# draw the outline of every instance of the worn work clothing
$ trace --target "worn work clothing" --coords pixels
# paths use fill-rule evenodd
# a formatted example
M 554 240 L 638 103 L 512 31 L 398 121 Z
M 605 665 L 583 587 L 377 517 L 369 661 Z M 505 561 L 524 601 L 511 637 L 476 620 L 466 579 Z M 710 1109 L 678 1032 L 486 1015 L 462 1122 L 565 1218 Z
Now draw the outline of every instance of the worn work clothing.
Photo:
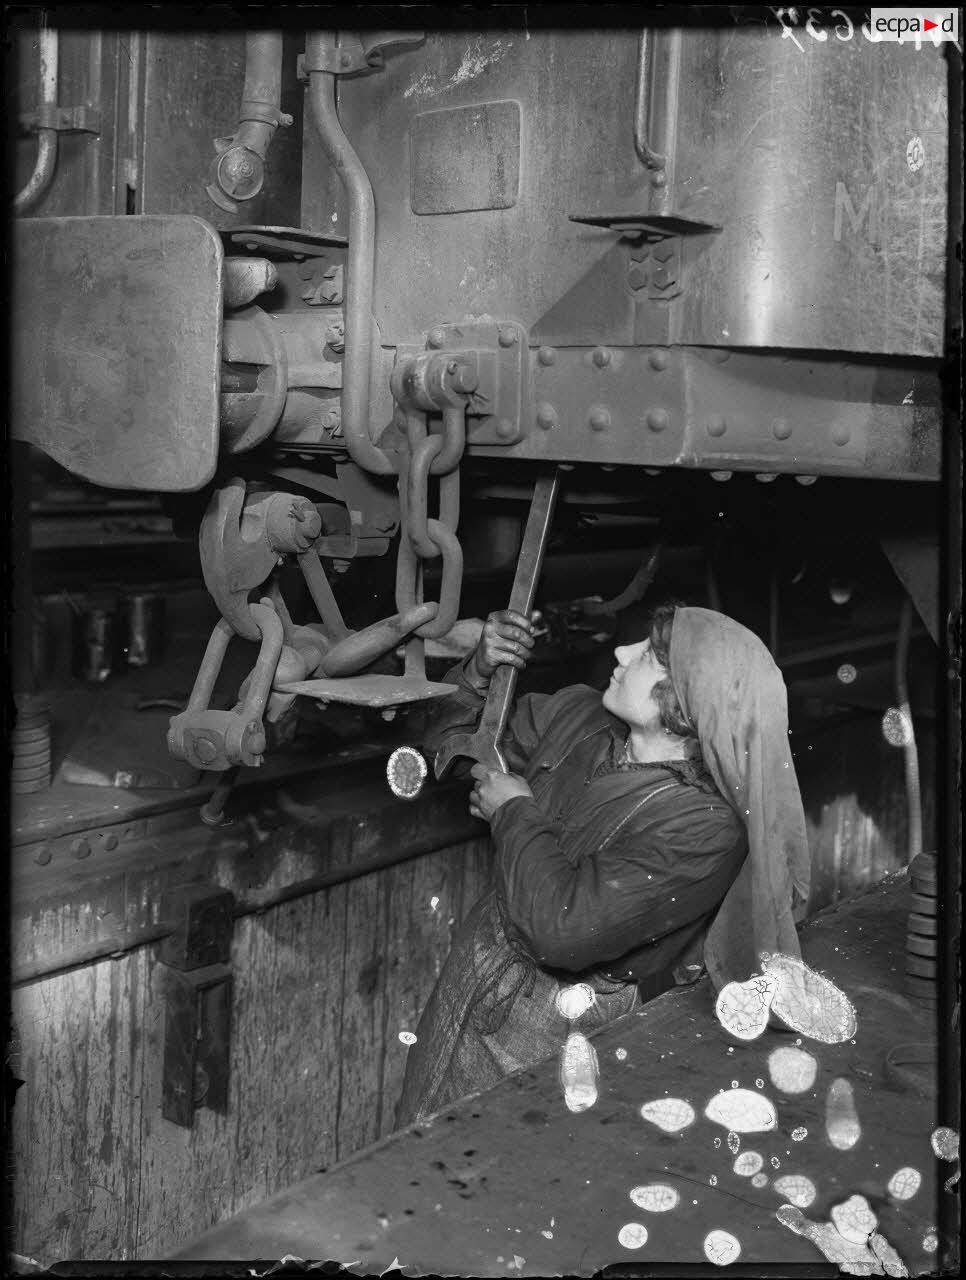
M 641 994 L 647 999 L 673 985 L 675 965 L 703 934 L 747 854 L 744 827 L 734 808 L 721 798 L 700 759 L 622 766 L 619 759 L 628 727 L 603 708 L 599 691 L 577 685 L 552 695 L 530 694 L 517 700 L 502 745 L 509 770 L 526 778 L 534 798 L 515 797 L 500 807 L 490 823 L 495 851 L 495 886 L 477 905 L 461 929 L 417 1031 L 417 1043 L 410 1050 L 398 1121 L 404 1125 L 467 1093 L 490 1087 L 511 1071 L 537 1062 L 560 1048 L 570 1027 L 554 1006 L 559 986 L 583 980 L 596 990 L 596 1002 L 578 1024 L 584 1031 L 631 1010 Z M 458 689 L 438 710 L 428 746 L 433 748 L 445 732 L 473 727 L 483 705 L 483 694 L 468 681 L 465 662 L 446 676 Z

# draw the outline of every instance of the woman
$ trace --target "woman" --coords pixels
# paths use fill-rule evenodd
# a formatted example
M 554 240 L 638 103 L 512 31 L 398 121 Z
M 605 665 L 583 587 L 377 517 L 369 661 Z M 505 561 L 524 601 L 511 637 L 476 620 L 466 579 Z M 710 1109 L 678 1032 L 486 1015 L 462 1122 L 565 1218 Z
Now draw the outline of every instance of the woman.
M 706 609 L 664 606 L 654 613 L 646 640 L 616 650 L 617 666 L 604 694 L 582 685 L 519 698 L 501 745 L 510 773 L 474 766 L 470 811 L 489 823 L 495 847 L 495 884 L 464 921 L 420 1022 L 409 1058 L 397 1119 L 402 1126 L 558 1052 L 569 1028 L 556 1000 L 562 989 L 578 981 L 591 987 L 596 998 L 579 1020 L 583 1033 L 605 1024 L 674 985 L 700 975 L 702 958 L 716 986 L 749 977 L 762 951 L 799 955 L 791 904 L 807 897 L 809 864 L 802 807 L 788 746 L 786 693 L 781 675 L 760 639 L 732 619 Z M 481 710 L 489 678 L 501 662 L 523 667 L 533 645 L 533 625 L 525 616 L 507 611 L 490 615 L 476 651 L 447 677 L 458 686 L 440 711 L 433 738 L 471 726 Z

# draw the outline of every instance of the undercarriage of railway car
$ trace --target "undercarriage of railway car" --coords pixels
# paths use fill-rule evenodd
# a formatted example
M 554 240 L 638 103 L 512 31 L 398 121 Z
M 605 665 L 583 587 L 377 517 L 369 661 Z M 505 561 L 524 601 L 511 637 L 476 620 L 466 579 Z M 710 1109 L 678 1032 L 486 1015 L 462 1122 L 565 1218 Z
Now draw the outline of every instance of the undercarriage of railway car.
M 344 30 L 311 30 L 293 9 L 272 28 L 174 13 L 87 25 L 29 9 L 13 22 L 6 61 L 16 100 L 11 127 L 11 1024 L 7 1113 L 14 1166 L 11 1247 L 23 1273 L 70 1259 L 313 1259 L 367 1274 L 594 1274 L 610 1265 L 835 1264 L 858 1275 L 955 1271 L 959 1224 L 960 640 L 961 44 L 944 20 L 892 40 L 858 11 L 723 9 L 560 21 L 511 5 L 498 21 L 380 6 L 378 28 L 358 9 Z

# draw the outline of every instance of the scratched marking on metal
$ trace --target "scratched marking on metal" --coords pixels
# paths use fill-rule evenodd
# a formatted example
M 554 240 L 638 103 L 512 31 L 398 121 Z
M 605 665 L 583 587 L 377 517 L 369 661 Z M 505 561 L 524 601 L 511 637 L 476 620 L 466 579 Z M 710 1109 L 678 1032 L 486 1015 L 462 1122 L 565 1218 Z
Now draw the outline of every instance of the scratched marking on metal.
M 561 1050 L 559 1077 L 567 1109 L 576 1113 L 587 1110 L 596 1103 L 598 1095 L 599 1067 L 596 1051 L 584 1035 L 579 1032 L 571 1032 Z
M 747 1089 L 721 1090 L 710 1100 L 705 1110 L 705 1117 L 735 1133 L 749 1133 L 766 1132 L 776 1129 L 778 1121 L 774 1106 L 768 1098 Z
M 704 1241 L 704 1254 L 713 1263 L 720 1266 L 726 1266 L 735 1262 L 741 1253 L 740 1243 L 732 1234 L 720 1229 L 715 1229 L 708 1233 Z
M 843 1202 L 831 1207 L 830 1216 L 839 1233 L 847 1240 L 854 1243 L 865 1243 L 878 1225 L 878 1219 L 864 1196 L 855 1194 Z
M 674 1187 L 664 1184 L 649 1184 L 632 1188 L 628 1196 L 636 1206 L 644 1210 L 657 1213 L 670 1211 L 680 1203 L 680 1195 Z
M 690 1126 L 696 1118 L 696 1114 L 692 1106 L 683 1099 L 669 1097 L 646 1103 L 641 1106 L 640 1113 L 642 1117 L 666 1132 L 678 1132 Z
M 630 1222 L 622 1226 L 618 1234 L 618 1241 L 625 1249 L 637 1249 L 643 1247 L 648 1238 L 648 1230 L 643 1224 Z
M 761 1171 L 764 1163 L 763 1158 L 760 1153 L 753 1151 L 747 1151 L 739 1154 L 732 1165 L 734 1173 L 742 1177 L 752 1177 Z
M 894 1198 L 900 1200 L 910 1199 L 916 1195 L 921 1185 L 922 1179 L 921 1173 L 915 1168 L 906 1166 L 897 1170 L 888 1183 L 888 1192 Z
M 837 1150 L 849 1150 L 858 1142 L 861 1135 L 861 1127 L 855 1107 L 852 1084 L 840 1076 L 830 1085 L 826 1099 L 826 1131 L 830 1142 Z
M 933 1131 L 930 1139 L 933 1150 L 940 1159 L 947 1161 L 952 1161 L 959 1158 L 959 1136 L 956 1130 L 946 1126 L 940 1126 Z
M 817 1074 L 818 1064 L 815 1058 L 806 1051 L 792 1047 L 784 1047 L 773 1050 L 768 1059 L 768 1067 L 771 1080 L 775 1088 L 786 1094 L 798 1094 L 808 1091 L 814 1083 Z
M 794 1206 L 801 1208 L 806 1208 L 814 1202 L 817 1192 L 815 1185 L 807 1176 L 799 1174 L 789 1174 L 775 1180 L 774 1189 Z
M 831 1044 L 840 1043 L 854 1036 L 857 1024 L 855 1011 L 850 1001 L 833 983 L 814 971 L 798 958 L 775 954 L 762 953 L 761 959 L 765 973 L 778 979 L 778 985 L 772 1003 L 772 1011 L 788 1026 L 812 1039 Z

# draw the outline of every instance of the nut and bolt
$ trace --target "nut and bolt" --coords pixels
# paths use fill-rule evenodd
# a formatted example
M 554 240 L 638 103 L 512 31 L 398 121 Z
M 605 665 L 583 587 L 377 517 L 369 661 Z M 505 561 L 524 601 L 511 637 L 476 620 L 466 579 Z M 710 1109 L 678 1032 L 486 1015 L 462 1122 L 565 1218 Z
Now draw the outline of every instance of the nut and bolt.
M 708 434 L 713 437 L 720 437 L 726 432 L 727 426 L 726 420 L 723 415 L 716 414 L 711 416 L 708 420 L 706 428 Z
M 77 838 L 72 841 L 69 846 L 69 852 L 71 856 L 77 859 L 83 859 L 88 857 L 91 852 L 91 846 L 88 840 L 84 838 Z
M 498 340 L 500 347 L 507 348 L 514 346 L 518 340 L 518 335 L 515 330 L 507 326 L 500 326 L 498 333 Z
M 598 431 L 605 431 L 611 424 L 611 415 L 608 409 L 604 406 L 595 406 L 591 408 L 588 418 L 588 423 L 591 430 Z
M 597 347 L 593 352 L 592 356 L 593 362 L 598 368 L 604 368 L 611 364 L 612 357 L 612 353 L 607 349 L 603 347 Z
M 655 350 L 650 353 L 648 359 L 651 368 L 656 371 L 662 371 L 667 368 L 669 361 L 669 357 L 667 351 Z
M 216 745 L 210 738 L 204 737 L 199 737 L 194 739 L 192 746 L 195 757 L 204 763 L 210 763 L 218 756 L 218 749 Z
M 648 410 L 646 417 L 647 426 L 653 431 L 658 432 L 664 431 L 667 427 L 669 423 L 669 416 L 667 411 L 661 407 Z
M 557 424 L 558 418 L 557 413 L 553 405 L 547 402 L 541 402 L 536 409 L 536 422 L 539 427 L 544 430 L 550 430 Z
M 434 348 L 439 348 L 443 346 L 445 341 L 445 334 L 442 328 L 435 327 L 428 332 L 427 342 L 428 346 Z
M 540 364 L 544 366 L 552 366 L 556 361 L 556 353 L 553 348 L 546 346 L 541 346 L 537 353 L 537 357 Z
M 665 267 L 660 267 L 654 270 L 652 277 L 652 282 L 655 288 L 662 291 L 669 289 L 675 283 L 675 279 L 672 273 Z
M 640 290 L 646 287 L 648 280 L 648 273 L 644 267 L 635 265 L 630 267 L 627 274 L 627 282 L 630 288 L 635 291 Z

